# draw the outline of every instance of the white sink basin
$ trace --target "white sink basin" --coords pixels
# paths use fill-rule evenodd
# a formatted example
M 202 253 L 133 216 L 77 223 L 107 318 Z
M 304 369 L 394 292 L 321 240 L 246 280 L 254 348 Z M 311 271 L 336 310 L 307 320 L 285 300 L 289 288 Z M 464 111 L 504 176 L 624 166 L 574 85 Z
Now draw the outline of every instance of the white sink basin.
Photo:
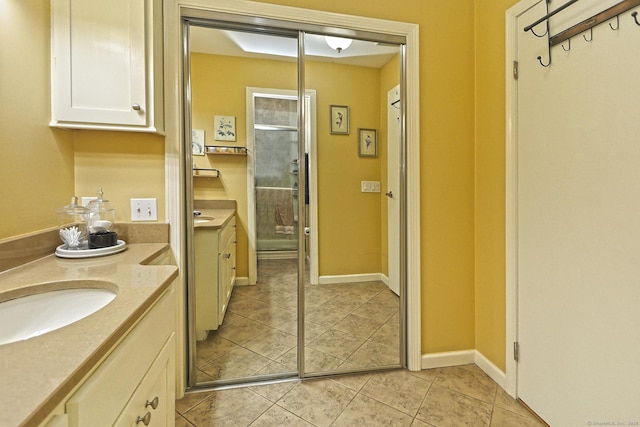
M 117 292 L 107 289 L 81 288 L 45 292 L 0 302 L 0 345 L 28 339 L 39 336 L 73 323 L 86 317 L 105 306 L 115 298 Z
M 195 218 L 194 219 L 194 223 L 199 223 L 208 222 L 216 219 L 214 218 L 216 217 L 206 216 L 200 216 Z

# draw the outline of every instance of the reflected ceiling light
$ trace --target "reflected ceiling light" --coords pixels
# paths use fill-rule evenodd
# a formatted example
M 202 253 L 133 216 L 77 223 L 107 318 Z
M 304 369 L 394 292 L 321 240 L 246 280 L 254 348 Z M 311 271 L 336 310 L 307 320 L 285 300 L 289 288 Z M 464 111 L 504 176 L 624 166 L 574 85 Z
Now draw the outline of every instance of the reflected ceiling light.
M 335 37 L 329 36 L 325 36 L 325 40 L 328 45 L 339 53 L 343 50 L 347 49 L 351 44 L 353 40 L 346 38 Z

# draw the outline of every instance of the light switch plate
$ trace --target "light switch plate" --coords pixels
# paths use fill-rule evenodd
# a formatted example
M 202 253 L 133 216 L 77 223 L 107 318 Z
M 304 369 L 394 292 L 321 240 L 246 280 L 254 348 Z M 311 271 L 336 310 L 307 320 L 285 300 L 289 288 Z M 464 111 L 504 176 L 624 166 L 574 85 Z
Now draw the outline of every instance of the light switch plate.
M 378 193 L 380 192 L 380 181 L 361 181 L 361 192 Z
M 157 221 L 158 217 L 157 208 L 157 198 L 131 198 L 131 221 Z

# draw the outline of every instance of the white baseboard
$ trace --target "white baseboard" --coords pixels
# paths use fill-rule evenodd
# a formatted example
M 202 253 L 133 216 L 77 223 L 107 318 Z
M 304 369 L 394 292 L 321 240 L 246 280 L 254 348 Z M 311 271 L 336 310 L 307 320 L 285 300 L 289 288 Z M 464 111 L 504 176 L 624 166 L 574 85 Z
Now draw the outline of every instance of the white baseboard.
M 501 387 L 504 389 L 506 388 L 506 374 L 503 372 L 480 352 L 476 350 L 464 350 L 466 351 L 445 352 L 422 355 L 422 369 L 430 369 L 442 367 L 458 366 L 460 365 L 475 364 L 486 374 Z
M 494 381 L 502 388 L 506 390 L 506 374 L 502 371 L 494 364 L 481 353 L 476 350 L 475 353 L 475 364 L 481 369 Z
M 338 275 L 322 276 L 319 277 L 319 284 L 331 284 L 350 283 L 361 282 L 382 281 L 384 276 L 380 273 L 369 273 L 367 274 Z
M 275 251 L 257 251 L 257 259 L 260 260 L 283 259 L 296 259 L 298 256 L 297 251 L 285 251 L 281 250 Z
M 249 284 L 249 278 L 247 277 L 236 277 L 235 280 L 234 286 L 248 286 Z
M 429 354 L 422 354 L 422 369 L 429 369 L 443 367 L 456 366 L 475 363 L 475 350 L 464 350 L 466 351 L 445 352 Z
M 387 286 L 389 286 L 389 279 L 385 274 L 381 273 L 380 274 L 380 280 Z

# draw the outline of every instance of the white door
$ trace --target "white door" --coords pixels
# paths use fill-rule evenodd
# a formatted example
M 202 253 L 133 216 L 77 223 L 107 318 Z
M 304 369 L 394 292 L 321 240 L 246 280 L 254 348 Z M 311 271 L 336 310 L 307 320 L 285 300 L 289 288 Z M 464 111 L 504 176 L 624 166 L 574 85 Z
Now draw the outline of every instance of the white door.
M 552 64 L 545 68 L 537 61 L 540 54 L 543 64 L 549 61 L 545 38 L 537 38 L 521 29 L 547 13 L 543 0 L 518 20 L 517 193 L 518 340 L 520 345 L 517 395 L 552 426 L 566 427 L 596 425 L 639 425 L 640 419 L 640 119 L 640 29 L 628 12 L 620 16 L 618 29 L 616 20 L 595 27 L 592 34 L 574 36 L 569 52 L 558 46 L 552 48 Z
M 388 91 L 387 99 L 388 143 L 388 164 L 387 173 L 388 187 L 386 191 L 388 200 L 388 270 L 389 288 L 398 296 L 400 292 L 399 284 L 400 274 L 399 258 L 400 248 L 400 177 L 399 173 L 400 161 L 401 128 L 400 115 L 400 85 Z

